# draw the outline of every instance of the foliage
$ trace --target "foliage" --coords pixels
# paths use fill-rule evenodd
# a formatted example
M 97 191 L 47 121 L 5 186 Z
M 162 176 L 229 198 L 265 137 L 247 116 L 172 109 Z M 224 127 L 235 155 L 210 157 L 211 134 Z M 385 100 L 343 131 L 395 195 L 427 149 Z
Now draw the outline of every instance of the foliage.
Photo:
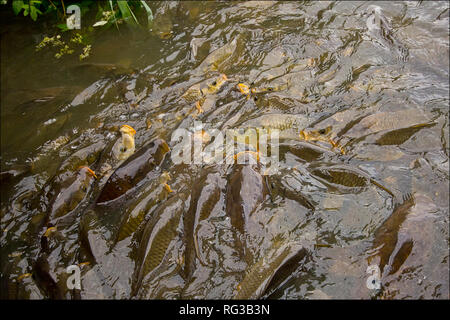
M 16 15 L 20 13 L 23 9 L 23 15 L 26 16 L 29 14 L 31 18 L 35 21 L 36 21 L 38 14 L 40 15 L 44 14 L 37 8 L 41 6 L 42 1 L 38 0 L 29 0 L 25 2 L 22 0 L 14 0 L 16 1 L 12 1 L 12 6 L 13 10 Z
M 153 20 L 153 13 L 149 6 L 145 0 L 136 1 L 124 0 L 102 2 L 98 2 L 91 0 L 81 0 L 75 1 L 65 0 L 15 0 L 11 2 L 13 13 L 17 15 L 23 12 L 23 16 L 30 16 L 33 21 L 37 20 L 38 16 L 46 15 L 50 13 L 56 13 L 57 18 L 60 23 L 56 26 L 63 31 L 69 30 L 65 22 L 66 17 L 66 8 L 71 5 L 77 5 L 80 9 L 82 17 L 87 12 L 93 10 L 97 5 L 97 16 L 102 18 L 93 25 L 96 27 L 103 26 L 107 27 L 112 24 L 115 24 L 117 28 L 120 23 L 124 22 L 132 27 L 136 27 L 141 25 L 135 15 L 143 8 L 147 19 L 147 25 L 149 29 Z M 1 4 L 6 4 L 8 1 L 2 0 Z
M 85 45 L 83 49 L 83 53 L 81 53 L 79 57 L 81 61 L 86 58 L 90 55 L 91 45 L 84 42 L 86 42 L 84 38 L 80 33 L 76 33 L 69 41 L 67 44 L 63 39 L 62 41 L 61 35 L 57 35 L 52 37 L 45 36 L 43 40 L 36 46 L 36 51 L 39 51 L 46 47 L 51 47 L 55 48 L 60 51 L 54 54 L 55 58 L 60 59 L 63 55 L 68 54 L 74 54 L 74 46 L 81 45 Z
M 56 22 L 54 26 L 64 33 L 71 30 L 67 24 L 68 19 L 73 19 L 75 15 L 67 15 L 67 8 L 72 5 L 76 5 L 80 8 L 81 20 L 83 26 L 83 31 L 72 30 L 71 38 L 65 36 L 66 42 L 59 33 L 51 37 L 45 36 L 43 40 L 36 46 L 36 51 L 40 51 L 44 48 L 49 48 L 56 51 L 53 56 L 58 59 L 65 55 L 72 55 L 78 47 L 80 51 L 79 59 L 82 60 L 90 56 L 91 50 L 91 44 L 86 35 L 86 31 L 93 31 L 93 28 L 108 28 L 114 24 L 118 30 L 120 24 L 124 23 L 133 28 L 141 27 L 144 25 L 139 22 L 139 18 L 146 18 L 147 22 L 147 28 L 150 29 L 153 21 L 153 13 L 149 6 L 145 0 L 135 1 L 131 1 L 120 0 L 116 1 L 70 0 L 14 0 L 10 2 L 15 15 L 23 14 L 25 17 L 30 16 L 33 21 L 36 21 L 39 16 L 43 16 L 51 18 L 56 16 Z M 94 16 L 94 12 L 96 22 L 91 26 L 86 27 L 86 21 L 91 21 Z M 0 4 L 6 5 L 9 2 L 5 0 L 0 0 Z M 83 18 L 90 12 L 90 18 Z

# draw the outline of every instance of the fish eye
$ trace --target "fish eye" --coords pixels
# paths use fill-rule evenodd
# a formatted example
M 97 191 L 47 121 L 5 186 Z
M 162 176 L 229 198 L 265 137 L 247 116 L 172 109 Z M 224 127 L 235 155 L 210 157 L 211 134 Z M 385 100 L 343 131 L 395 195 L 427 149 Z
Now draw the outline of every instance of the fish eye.
M 255 95 L 254 100 L 255 101 L 259 100 L 258 99 Z
M 268 91 L 273 91 L 273 89 L 274 88 L 270 87 L 269 86 Z
M 319 132 L 319 134 L 325 134 L 326 133 L 326 129 L 321 129 L 317 132 Z
M 217 84 L 217 82 L 215 81 L 211 84 L 214 86 L 218 85 Z

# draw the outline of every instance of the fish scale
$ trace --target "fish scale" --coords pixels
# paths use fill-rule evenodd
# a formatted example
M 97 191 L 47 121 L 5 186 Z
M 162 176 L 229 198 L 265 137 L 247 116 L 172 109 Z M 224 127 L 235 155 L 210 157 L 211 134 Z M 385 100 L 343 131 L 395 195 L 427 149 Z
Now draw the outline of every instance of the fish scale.
M 306 254 L 306 250 L 299 243 L 282 243 L 276 242 L 268 253 L 262 257 L 248 269 L 242 281 L 239 283 L 237 291 L 233 299 L 257 299 L 262 296 L 264 292 L 279 269 L 289 260 L 302 251 Z
M 160 265 L 164 257 L 171 242 L 175 239 L 178 234 L 177 228 L 184 208 L 182 200 L 180 196 L 174 196 L 168 200 L 163 207 L 158 208 L 158 212 L 155 212 L 155 218 L 150 220 L 144 231 L 140 250 L 143 254 L 142 258 L 143 264 L 140 268 L 138 276 L 138 284 L 140 284 L 144 277 Z

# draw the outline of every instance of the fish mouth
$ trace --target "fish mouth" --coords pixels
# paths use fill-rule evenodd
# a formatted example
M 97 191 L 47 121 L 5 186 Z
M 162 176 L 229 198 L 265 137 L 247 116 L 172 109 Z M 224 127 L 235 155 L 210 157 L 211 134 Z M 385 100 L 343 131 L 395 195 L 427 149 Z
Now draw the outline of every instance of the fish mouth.
M 133 136 L 136 134 L 136 130 L 130 126 L 125 124 L 126 125 L 122 125 L 120 129 L 120 132 L 130 134 Z
M 84 166 L 80 166 L 79 168 L 80 170 L 84 168 L 85 169 L 86 169 L 88 173 L 92 175 L 95 179 L 98 179 L 94 171 L 89 168 L 90 167 Z
M 248 86 L 242 83 L 239 83 L 237 86 L 241 93 L 244 94 L 249 94 L 250 92 L 250 90 Z

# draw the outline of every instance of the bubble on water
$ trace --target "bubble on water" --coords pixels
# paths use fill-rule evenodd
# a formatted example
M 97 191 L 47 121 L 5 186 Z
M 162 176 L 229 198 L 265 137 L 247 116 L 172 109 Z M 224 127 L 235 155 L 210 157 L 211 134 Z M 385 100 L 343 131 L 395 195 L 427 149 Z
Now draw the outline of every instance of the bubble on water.
M 132 119 L 135 119 L 139 117 L 139 114 L 137 113 L 133 113 L 131 116 Z
M 126 115 L 121 115 L 119 118 L 119 120 L 123 121 L 127 120 L 127 119 Z

